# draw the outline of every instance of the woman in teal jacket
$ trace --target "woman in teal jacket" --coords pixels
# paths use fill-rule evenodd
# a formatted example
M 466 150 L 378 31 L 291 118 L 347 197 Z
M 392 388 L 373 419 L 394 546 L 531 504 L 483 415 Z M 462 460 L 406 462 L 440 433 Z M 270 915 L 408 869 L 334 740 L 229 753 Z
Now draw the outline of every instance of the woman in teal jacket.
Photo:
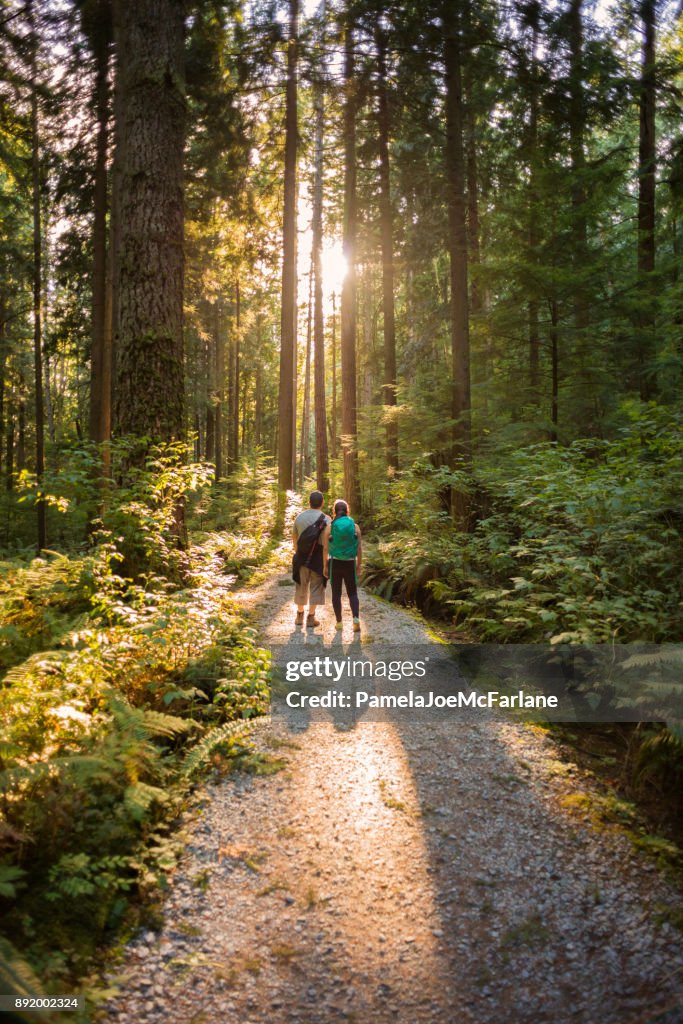
M 323 570 L 325 575 L 329 577 L 331 583 L 332 603 L 338 630 L 342 629 L 342 583 L 344 583 L 352 612 L 354 632 L 360 631 L 359 602 L 357 587 L 357 575 L 362 569 L 362 545 L 360 528 L 349 515 L 347 502 L 342 499 L 335 501 L 333 521 L 323 530 Z

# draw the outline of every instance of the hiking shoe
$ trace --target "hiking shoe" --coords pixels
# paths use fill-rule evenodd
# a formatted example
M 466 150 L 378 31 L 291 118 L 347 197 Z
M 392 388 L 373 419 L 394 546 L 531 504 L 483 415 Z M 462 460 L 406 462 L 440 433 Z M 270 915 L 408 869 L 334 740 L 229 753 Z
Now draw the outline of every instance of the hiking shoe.
M 336 624 L 335 628 L 338 632 L 339 631 L 343 629 L 343 622 L 339 620 Z
M 304 621 L 304 613 L 302 612 L 297 612 L 295 620 L 295 625 L 302 625 Z
M 320 625 L 320 621 L 316 619 L 314 615 L 309 614 L 306 623 L 307 627 L 316 627 Z
M 356 617 L 356 618 L 353 619 L 353 630 L 354 632 L 358 632 L 361 630 L 361 626 L 360 619 Z

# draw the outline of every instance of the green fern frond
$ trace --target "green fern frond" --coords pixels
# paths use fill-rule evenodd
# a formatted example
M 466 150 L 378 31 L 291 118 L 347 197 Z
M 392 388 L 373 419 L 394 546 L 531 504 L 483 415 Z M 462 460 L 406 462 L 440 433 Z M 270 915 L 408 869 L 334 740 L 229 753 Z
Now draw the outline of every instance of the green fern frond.
M 231 748 L 245 740 L 252 731 L 255 725 L 252 721 L 239 720 L 227 723 L 210 730 L 197 744 L 188 755 L 183 766 L 182 774 L 185 779 L 189 779 L 195 776 L 207 763 L 216 752 L 230 752 Z
M 683 774 L 683 727 L 672 724 L 650 734 L 643 742 L 638 753 L 635 772 L 638 781 L 644 781 L 658 775 L 664 776 L 674 774 L 678 775 Z
M 653 651 L 632 654 L 623 662 L 621 667 L 625 669 L 647 667 L 652 667 L 662 665 L 672 665 L 683 664 L 683 647 L 671 645 L 667 645 Z
M 145 818 L 151 807 L 154 803 L 164 803 L 168 801 L 168 795 L 162 788 L 139 782 L 127 786 L 124 795 L 124 806 L 134 820 L 141 821 Z
M 29 964 L 8 940 L 0 937 L 0 988 L 4 994 L 20 996 L 38 996 L 43 995 L 41 984 Z M 33 1020 L 33 1015 L 17 1015 L 17 1019 L 26 1020 Z
M 16 883 L 25 877 L 26 873 L 24 870 L 15 865 L 7 864 L 0 864 L 0 897 L 11 899 L 16 895 Z
M 150 736 L 173 738 L 184 735 L 198 727 L 196 722 L 156 711 L 146 710 L 143 715 L 142 721 L 145 729 Z

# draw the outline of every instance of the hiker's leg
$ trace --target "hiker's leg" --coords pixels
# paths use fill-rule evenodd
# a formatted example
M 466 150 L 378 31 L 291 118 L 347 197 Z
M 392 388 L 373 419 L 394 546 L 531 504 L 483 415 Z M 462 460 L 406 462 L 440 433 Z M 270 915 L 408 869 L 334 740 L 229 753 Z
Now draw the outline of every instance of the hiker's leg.
M 308 601 L 309 591 L 309 570 L 303 565 L 300 570 L 300 582 L 296 584 L 295 595 L 295 602 L 297 606 L 297 614 L 296 621 L 298 625 L 303 620 L 303 616 L 306 605 Z
M 355 568 L 355 560 L 348 562 L 346 566 L 345 579 L 346 590 L 353 618 L 359 618 L 359 599 L 357 589 L 357 584 Z
M 332 598 L 332 603 L 335 616 L 337 622 L 341 622 L 342 618 L 342 604 L 341 595 L 343 575 L 338 566 L 334 565 L 334 559 L 330 559 L 330 578 Z
M 316 610 L 319 605 L 324 605 L 325 601 L 325 589 L 323 577 L 319 574 L 313 571 L 309 570 L 309 579 L 310 593 L 308 609 L 308 617 L 309 625 L 317 624 L 315 617 Z

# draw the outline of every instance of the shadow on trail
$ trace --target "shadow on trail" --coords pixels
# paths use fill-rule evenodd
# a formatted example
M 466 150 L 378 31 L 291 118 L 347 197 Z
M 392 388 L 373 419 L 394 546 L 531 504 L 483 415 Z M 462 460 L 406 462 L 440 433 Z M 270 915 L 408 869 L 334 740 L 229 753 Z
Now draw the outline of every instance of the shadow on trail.
M 495 722 L 483 712 L 465 721 L 384 711 L 380 720 L 361 707 L 301 708 L 282 719 L 295 736 L 309 731 L 312 746 L 320 750 L 301 765 L 292 807 L 306 807 L 307 826 L 315 836 L 320 858 L 346 874 L 353 904 L 321 925 L 316 951 L 331 979 L 346 977 L 356 993 L 352 1009 L 365 1024 L 385 1021 L 538 1024 L 645 1024 L 679 1024 L 683 1019 L 680 968 L 656 929 L 653 910 L 640 895 L 638 884 L 651 878 L 642 864 L 631 863 L 627 848 L 604 843 L 594 831 L 570 818 L 547 789 L 547 768 L 553 765 L 552 748 L 522 726 Z M 383 645 L 344 643 L 337 633 L 327 644 L 318 637 L 277 647 L 283 658 L 370 656 Z M 297 1022 L 322 1021 L 314 1006 L 307 1010 L 304 973 Z M 391 681 L 370 686 L 374 693 L 391 693 Z M 337 741 L 320 743 L 331 728 Z M 368 687 L 366 679 L 349 690 Z M 332 956 L 335 942 L 344 950 Z

